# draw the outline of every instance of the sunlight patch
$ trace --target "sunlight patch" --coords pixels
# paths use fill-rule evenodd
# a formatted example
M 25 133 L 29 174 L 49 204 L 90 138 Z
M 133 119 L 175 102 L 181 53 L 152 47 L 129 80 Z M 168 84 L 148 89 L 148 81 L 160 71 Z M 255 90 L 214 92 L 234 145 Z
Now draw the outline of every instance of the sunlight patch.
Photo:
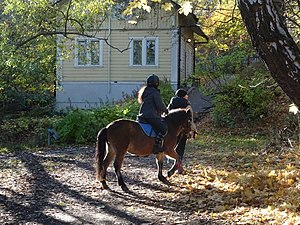
M 56 219 L 66 222 L 75 222 L 77 219 L 71 215 L 67 214 L 68 213 L 59 212 L 54 214 L 55 219 Z

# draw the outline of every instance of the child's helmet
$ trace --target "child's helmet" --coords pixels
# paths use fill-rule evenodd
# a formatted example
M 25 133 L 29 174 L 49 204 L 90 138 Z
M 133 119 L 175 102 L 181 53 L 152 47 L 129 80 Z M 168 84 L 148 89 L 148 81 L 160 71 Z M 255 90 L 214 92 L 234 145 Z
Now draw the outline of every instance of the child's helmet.
M 186 94 L 187 96 L 187 92 L 183 89 L 178 89 L 175 94 L 177 96 L 183 98 Z
M 148 75 L 147 82 L 147 86 L 152 86 L 156 88 L 159 86 L 159 77 L 157 75 L 153 74 L 149 76 Z

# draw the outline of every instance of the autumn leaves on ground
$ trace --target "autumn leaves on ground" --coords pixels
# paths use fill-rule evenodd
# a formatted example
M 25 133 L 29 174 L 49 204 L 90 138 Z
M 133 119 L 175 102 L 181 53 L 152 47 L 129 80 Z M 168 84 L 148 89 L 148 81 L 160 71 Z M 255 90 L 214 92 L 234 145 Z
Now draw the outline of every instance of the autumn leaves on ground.
M 172 177 L 172 182 L 177 183 L 181 188 L 178 193 L 169 194 L 171 198 L 179 198 L 185 206 L 190 208 L 195 214 L 208 213 L 211 217 L 228 221 L 236 224 L 300 224 L 300 152 L 297 147 L 293 150 L 288 148 L 283 149 L 279 151 L 275 149 L 266 149 L 266 144 L 271 140 L 253 135 L 232 135 L 223 131 L 212 133 L 200 128 L 200 134 L 196 140 L 192 141 L 187 149 L 185 164 L 187 170 L 185 175 Z

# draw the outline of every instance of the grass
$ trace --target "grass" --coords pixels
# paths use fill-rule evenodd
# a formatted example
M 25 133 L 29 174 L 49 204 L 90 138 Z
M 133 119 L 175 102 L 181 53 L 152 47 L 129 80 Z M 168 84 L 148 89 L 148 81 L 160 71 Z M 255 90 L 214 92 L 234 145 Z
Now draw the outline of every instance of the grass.
M 233 150 L 245 148 L 250 149 L 256 149 L 260 147 L 265 143 L 266 143 L 266 137 L 262 136 L 255 137 L 247 136 L 232 135 L 229 133 L 225 134 L 226 138 L 225 142 L 224 139 L 224 134 L 219 134 L 214 132 L 213 134 L 209 132 L 203 131 L 205 132 L 201 132 L 201 140 L 199 137 L 194 143 L 193 141 L 193 146 L 197 147 L 198 148 L 204 147 L 205 148 L 214 148 L 229 149 Z

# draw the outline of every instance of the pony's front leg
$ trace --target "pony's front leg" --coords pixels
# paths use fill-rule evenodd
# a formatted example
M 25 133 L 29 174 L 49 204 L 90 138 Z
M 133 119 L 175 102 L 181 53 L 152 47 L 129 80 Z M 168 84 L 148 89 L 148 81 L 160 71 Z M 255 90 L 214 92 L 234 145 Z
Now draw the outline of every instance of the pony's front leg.
M 159 155 L 158 153 L 156 157 L 156 161 L 158 168 L 158 179 L 164 183 L 170 185 L 171 183 L 166 179 L 168 178 L 164 177 L 162 171 L 163 167 L 163 163 L 164 155 L 163 153 L 159 153 Z
M 175 159 L 173 165 L 170 170 L 169 170 L 167 174 L 168 174 L 168 177 L 170 177 L 175 173 L 178 168 L 178 166 L 180 162 L 179 161 Z
M 174 159 L 174 161 L 173 165 L 170 170 L 169 170 L 167 174 L 168 174 L 168 177 L 171 177 L 176 171 L 180 166 L 182 162 L 179 156 L 176 152 L 177 151 L 172 151 L 171 153 L 167 152 L 169 153 L 168 156 Z

